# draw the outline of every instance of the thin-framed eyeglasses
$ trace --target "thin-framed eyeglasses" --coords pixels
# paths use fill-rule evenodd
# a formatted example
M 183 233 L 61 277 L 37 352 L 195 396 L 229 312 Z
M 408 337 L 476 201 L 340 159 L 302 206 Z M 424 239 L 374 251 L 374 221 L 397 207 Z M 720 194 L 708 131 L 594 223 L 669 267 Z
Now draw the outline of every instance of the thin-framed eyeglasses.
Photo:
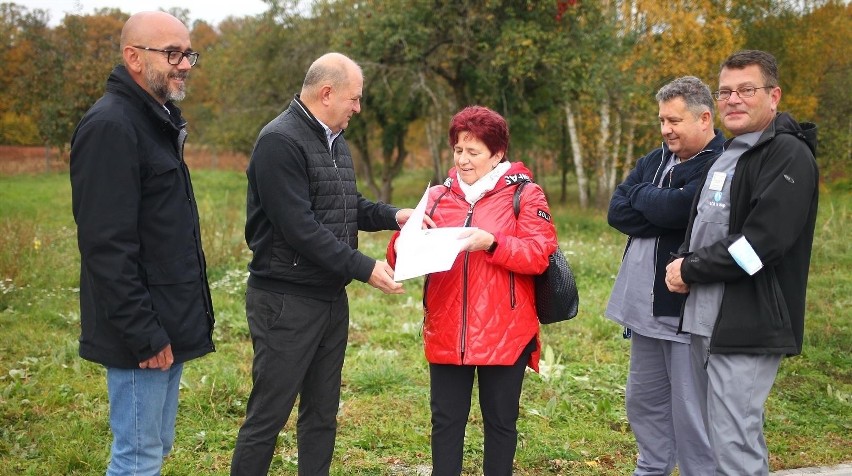
M 131 46 L 134 48 L 150 51 L 158 52 L 167 54 L 167 59 L 168 63 L 175 66 L 179 65 L 183 58 L 186 57 L 190 65 L 193 66 L 197 63 L 200 55 L 198 52 L 186 51 L 186 52 L 175 50 L 165 50 L 142 46 Z
M 756 87 L 750 86 L 744 86 L 746 87 L 741 87 L 734 90 L 725 89 L 721 89 L 713 92 L 713 97 L 717 100 L 728 100 L 731 96 L 735 91 L 740 98 L 748 98 L 753 97 L 758 89 L 771 89 L 775 87 L 773 86 Z

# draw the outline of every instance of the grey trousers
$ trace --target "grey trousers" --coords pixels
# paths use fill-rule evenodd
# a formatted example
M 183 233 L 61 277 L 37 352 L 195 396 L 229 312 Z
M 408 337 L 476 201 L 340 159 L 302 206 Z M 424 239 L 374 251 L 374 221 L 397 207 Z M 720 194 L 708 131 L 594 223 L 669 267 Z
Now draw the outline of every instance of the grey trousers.
M 710 338 L 692 335 L 692 362 L 695 373 L 695 381 L 703 395 L 701 408 L 716 461 L 716 476 L 767 476 L 769 472 L 768 463 L 768 452 L 763 432 L 764 414 L 764 405 L 776 377 L 783 355 L 747 354 L 708 354 Z
M 693 373 L 690 363 L 690 344 L 642 336 L 634 331 L 631 338 L 630 366 L 626 391 L 626 405 L 628 420 L 637 442 L 639 453 L 634 476 L 658 476 L 669 475 L 677 464 L 681 475 L 694 476 L 712 476 L 714 472 L 714 461 L 701 413 L 698 393 L 693 381 Z

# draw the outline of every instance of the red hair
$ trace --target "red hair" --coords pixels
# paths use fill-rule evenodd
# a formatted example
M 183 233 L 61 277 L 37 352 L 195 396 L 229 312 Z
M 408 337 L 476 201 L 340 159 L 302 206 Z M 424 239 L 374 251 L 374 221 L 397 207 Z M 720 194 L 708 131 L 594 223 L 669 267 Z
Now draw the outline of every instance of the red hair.
M 491 154 L 504 153 L 504 161 L 509 142 L 509 133 L 508 126 L 504 118 L 496 112 L 486 107 L 480 106 L 468 106 L 457 113 L 451 120 L 448 134 L 450 147 L 454 147 L 458 142 L 459 135 L 463 132 L 468 132 L 485 144 Z

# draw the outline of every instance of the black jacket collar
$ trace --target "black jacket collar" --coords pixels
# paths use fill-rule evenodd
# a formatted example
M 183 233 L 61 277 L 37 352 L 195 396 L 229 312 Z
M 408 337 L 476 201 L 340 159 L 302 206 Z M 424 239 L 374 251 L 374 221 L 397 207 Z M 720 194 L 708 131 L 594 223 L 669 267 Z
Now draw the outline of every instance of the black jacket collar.
M 120 94 L 132 100 L 139 109 L 145 111 L 153 121 L 166 125 L 177 131 L 185 127 L 186 123 L 179 108 L 171 101 L 166 101 L 165 106 L 169 111 L 168 113 L 161 104 L 132 79 L 124 65 L 118 65 L 113 70 L 107 80 L 106 89 L 108 93 Z

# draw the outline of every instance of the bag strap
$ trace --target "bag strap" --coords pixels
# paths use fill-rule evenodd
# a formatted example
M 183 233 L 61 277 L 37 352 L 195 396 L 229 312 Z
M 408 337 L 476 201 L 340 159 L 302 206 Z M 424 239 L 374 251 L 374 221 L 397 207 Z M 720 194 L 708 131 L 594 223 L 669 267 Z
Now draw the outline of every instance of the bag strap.
M 441 199 L 450 191 L 453 180 L 452 178 L 447 178 L 443 184 L 445 186 L 445 190 L 437 197 L 431 209 L 428 214 L 429 217 L 432 218 L 437 207 Z
M 524 180 L 519 183 L 514 193 L 513 200 L 513 207 L 515 218 L 517 219 L 519 215 L 520 211 L 520 204 L 521 194 L 523 189 L 529 182 L 528 180 Z

